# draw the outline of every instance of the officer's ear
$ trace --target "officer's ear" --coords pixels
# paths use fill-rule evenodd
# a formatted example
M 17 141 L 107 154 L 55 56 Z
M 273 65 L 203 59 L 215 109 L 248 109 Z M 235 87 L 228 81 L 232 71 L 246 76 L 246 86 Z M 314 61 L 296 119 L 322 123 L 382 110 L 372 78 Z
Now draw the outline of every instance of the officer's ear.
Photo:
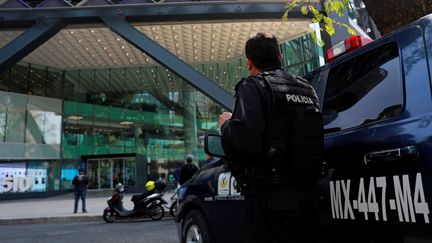
M 248 69 L 249 74 L 254 75 L 260 72 L 256 67 L 252 61 L 251 59 L 247 58 L 246 57 L 246 62 Z

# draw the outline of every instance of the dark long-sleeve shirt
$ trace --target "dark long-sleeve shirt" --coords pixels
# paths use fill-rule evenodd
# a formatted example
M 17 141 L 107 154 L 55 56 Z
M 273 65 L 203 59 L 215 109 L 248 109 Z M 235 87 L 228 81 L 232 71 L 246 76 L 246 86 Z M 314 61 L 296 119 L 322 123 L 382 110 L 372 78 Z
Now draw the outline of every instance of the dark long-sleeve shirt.
M 222 143 L 226 154 L 234 160 L 236 156 L 245 159 L 251 159 L 245 157 L 252 157 L 263 152 L 264 134 L 266 125 L 265 120 L 265 116 L 263 108 L 263 101 L 262 101 L 264 93 L 250 77 L 248 77 L 241 80 L 236 86 L 236 91 L 233 111 L 231 119 L 226 121 L 221 128 L 222 136 Z

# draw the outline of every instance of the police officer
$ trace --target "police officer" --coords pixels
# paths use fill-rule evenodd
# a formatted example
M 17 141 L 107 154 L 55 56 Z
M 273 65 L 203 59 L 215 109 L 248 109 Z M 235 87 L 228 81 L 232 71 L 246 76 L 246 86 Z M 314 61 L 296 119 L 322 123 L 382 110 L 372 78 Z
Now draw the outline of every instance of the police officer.
M 225 112 L 220 115 L 218 123 L 222 133 L 222 144 L 232 171 L 241 187 L 242 193 L 245 197 L 247 242 L 315 242 L 318 234 L 317 182 L 320 177 L 323 148 L 323 125 L 317 97 L 312 87 L 303 79 L 289 74 L 281 68 L 282 58 L 276 36 L 266 33 L 259 33 L 248 40 L 245 47 L 249 76 L 243 79 L 237 84 L 233 114 Z

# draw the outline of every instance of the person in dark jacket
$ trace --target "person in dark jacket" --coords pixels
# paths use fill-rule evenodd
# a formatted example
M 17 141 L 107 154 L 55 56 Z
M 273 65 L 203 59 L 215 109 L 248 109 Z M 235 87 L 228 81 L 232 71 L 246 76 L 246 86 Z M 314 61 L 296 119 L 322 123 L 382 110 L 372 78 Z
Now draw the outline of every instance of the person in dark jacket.
M 247 41 L 245 46 L 249 76 L 241 80 L 235 87 L 235 101 L 232 114 L 227 112 L 221 114 L 218 122 L 222 135 L 222 144 L 230 169 L 241 187 L 241 192 L 245 197 L 247 242 L 316 242 L 319 222 L 317 203 L 317 182 L 321 174 L 321 165 L 323 150 L 323 125 L 317 97 L 313 88 L 303 79 L 289 74 L 281 68 L 282 58 L 276 37 L 268 33 L 258 33 Z
M 193 163 L 193 156 L 192 154 L 188 154 L 185 159 L 186 160 L 186 164 L 182 166 L 180 173 L 179 184 L 182 185 L 190 179 L 191 179 L 195 172 L 198 171 L 198 167 L 194 164 Z
M 87 189 L 89 181 L 87 176 L 85 174 L 85 170 L 82 168 L 79 169 L 79 174 L 75 176 L 72 182 L 72 183 L 75 187 L 74 188 L 75 201 L 74 202 L 74 213 L 77 213 L 79 200 L 81 197 L 82 203 L 82 211 L 83 213 L 87 213 L 86 206 L 86 199 Z

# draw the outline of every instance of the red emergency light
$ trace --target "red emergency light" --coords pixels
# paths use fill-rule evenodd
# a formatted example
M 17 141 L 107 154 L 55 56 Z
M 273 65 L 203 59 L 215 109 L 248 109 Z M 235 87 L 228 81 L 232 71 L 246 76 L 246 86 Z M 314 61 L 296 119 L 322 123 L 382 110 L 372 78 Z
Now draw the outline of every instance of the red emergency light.
M 351 51 L 361 47 L 373 41 L 372 39 L 359 36 L 352 36 L 337 44 L 331 48 L 326 51 L 326 55 L 325 55 L 327 62 L 328 62 L 343 54 Z

